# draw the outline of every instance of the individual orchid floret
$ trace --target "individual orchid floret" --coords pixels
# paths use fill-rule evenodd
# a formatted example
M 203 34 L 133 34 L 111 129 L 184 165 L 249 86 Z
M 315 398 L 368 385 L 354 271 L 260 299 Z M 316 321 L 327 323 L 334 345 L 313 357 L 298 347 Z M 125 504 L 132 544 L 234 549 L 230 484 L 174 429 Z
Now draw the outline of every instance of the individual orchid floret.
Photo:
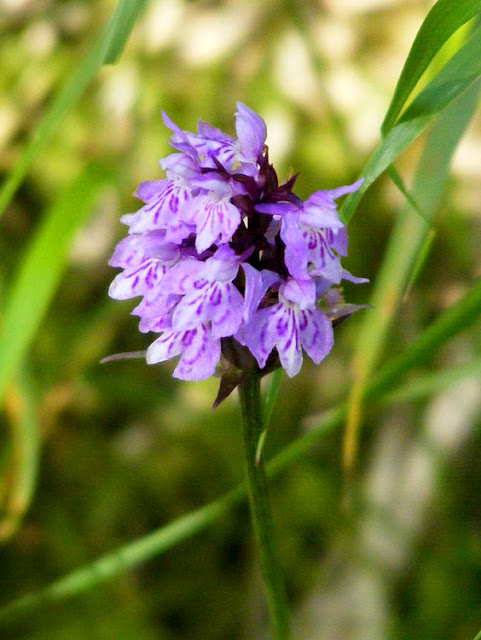
M 163 284 L 165 291 L 183 295 L 176 307 L 172 317 L 172 328 L 177 331 L 194 329 L 202 324 L 210 327 L 212 338 L 216 339 L 221 337 L 232 336 L 241 326 L 244 302 L 242 295 L 232 282 L 236 276 L 239 268 L 239 258 L 229 246 L 225 245 L 217 250 L 215 254 L 204 262 L 193 259 L 179 263 L 169 274 Z
M 355 191 L 362 183 L 362 179 L 353 184 L 333 190 L 315 192 L 305 202 L 297 201 L 261 204 L 257 206 L 257 211 L 280 217 L 280 235 L 285 245 L 285 263 L 290 274 L 295 278 L 322 277 L 334 284 L 339 284 L 344 275 L 339 256 L 347 256 L 347 230 L 338 215 L 334 199 L 342 195 Z
M 179 246 L 165 241 L 165 231 L 154 231 L 141 234 L 135 234 L 127 236 L 117 246 L 109 264 L 115 267 L 121 267 L 125 270 L 116 276 L 109 289 L 109 295 L 113 298 L 122 300 L 143 295 L 148 295 L 157 288 L 161 279 L 165 274 L 170 266 L 176 263 L 180 256 Z
M 122 269 L 110 286 L 110 296 L 120 299 L 142 297 L 132 313 L 139 316 L 139 331 L 157 333 L 158 337 L 147 350 L 147 363 L 152 364 L 179 357 L 173 376 L 188 380 L 202 380 L 220 371 L 222 376 L 217 405 L 254 367 L 262 375 L 280 366 L 292 377 L 300 370 L 304 352 L 317 364 L 328 354 L 333 344 L 333 327 L 361 306 L 344 304 L 340 291 L 334 288 L 343 278 L 355 283 L 366 281 L 348 273 L 341 265 L 341 258 L 347 254 L 347 230 L 337 214 L 335 199 L 356 190 L 362 181 L 335 189 L 315 192 L 303 202 L 293 191 L 297 174 L 282 184 L 269 160 L 264 120 L 245 105 L 238 102 L 235 118 L 236 139 L 201 120 L 197 133 L 182 130 L 163 113 L 164 124 L 172 131 L 170 144 L 177 150 L 159 162 L 167 178 L 140 183 L 136 194 L 145 204 L 135 213 L 123 216 L 122 221 L 129 226 L 129 235 L 119 243 L 109 264 Z
M 205 187 L 196 197 L 189 200 L 184 209 L 183 218 L 190 227 L 195 228 L 196 237 L 195 242 L 196 249 L 200 254 L 214 244 L 224 244 L 232 238 L 241 221 L 241 213 L 237 207 L 231 203 L 231 198 L 237 193 L 232 184 L 222 179 L 210 179 L 208 183 L 205 183 Z
M 329 352 L 333 344 L 333 331 L 331 323 L 327 317 L 315 304 L 315 286 L 307 281 L 299 282 L 291 278 L 279 288 L 279 303 L 260 309 L 253 317 L 244 334 L 248 347 L 256 359 L 261 369 L 264 367 L 272 350 L 276 346 L 281 364 L 290 378 L 298 373 L 303 362 L 302 347 L 317 365 Z

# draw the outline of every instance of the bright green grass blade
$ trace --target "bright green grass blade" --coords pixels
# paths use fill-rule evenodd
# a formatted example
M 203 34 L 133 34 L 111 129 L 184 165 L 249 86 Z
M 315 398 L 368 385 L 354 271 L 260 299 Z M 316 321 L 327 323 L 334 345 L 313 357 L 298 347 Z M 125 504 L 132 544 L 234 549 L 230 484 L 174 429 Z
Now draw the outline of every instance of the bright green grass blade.
M 33 396 L 31 381 L 25 369 L 19 377 L 18 383 L 10 395 L 7 413 L 11 426 L 11 448 L 10 465 L 8 471 L 8 494 L 3 513 L 0 519 L 0 542 L 3 542 L 12 536 L 16 531 L 31 502 L 36 487 L 38 471 L 40 446 L 35 403 Z
M 353 358 L 353 370 L 354 380 L 350 396 L 350 405 L 344 443 L 344 464 L 347 470 L 351 468 L 356 454 L 364 391 L 378 363 L 387 335 L 429 228 L 426 223 L 417 213 L 407 208 L 398 219 L 385 256 L 370 303 L 375 309 L 366 313 L 358 334 L 358 339 Z M 463 96 L 450 104 L 435 123 L 427 138 L 424 150 L 416 170 L 412 191 L 412 195 L 428 219 L 433 215 L 445 185 L 450 161 L 458 142 L 473 114 L 476 106 L 479 90 L 479 82 L 466 91 Z
M 481 640 L 481 630 L 474 639 L 475 640 Z
M 395 126 L 380 143 L 368 161 L 361 174 L 365 180 L 357 191 L 349 195 L 345 200 L 339 212 L 340 218 L 345 224 L 348 224 L 365 192 L 369 187 L 424 130 L 432 120 L 430 116 L 419 118 L 401 123 Z
M 119 55 L 136 20 L 145 6 L 145 2 L 137 0 L 120 0 L 118 5 L 109 23 L 101 36 L 92 46 L 88 54 L 81 64 L 71 76 L 53 101 L 50 108 L 40 122 L 14 168 L 0 190 L 0 215 L 2 214 L 34 161 L 67 112 L 72 108 L 79 99 L 102 65 L 113 60 Z
M 340 217 L 347 224 L 350 220 L 365 191 L 394 161 L 406 148 L 428 125 L 437 114 L 449 106 L 481 76 L 481 29 L 477 29 L 460 49 L 416 98 L 398 123 L 387 134 L 369 160 L 362 173 L 364 181 L 360 188 L 346 199 L 340 211 Z M 419 206 L 418 198 L 414 198 Z
M 467 40 L 425 88 L 419 94 L 402 115 L 400 122 L 414 119 L 439 112 L 461 93 L 481 75 L 481 29 L 477 28 Z
M 393 126 L 395 121 L 413 90 L 429 64 L 445 42 L 462 26 L 481 11 L 481 0 L 439 0 L 430 11 L 423 23 L 414 41 L 395 89 L 394 94 L 381 128 L 382 132 L 385 136 Z
M 84 170 L 71 186 L 64 191 L 41 222 L 22 261 L 16 279 L 12 284 L 3 312 L 0 327 L 0 405 L 8 385 L 19 366 L 36 331 L 41 322 L 62 275 L 67 256 L 74 234 L 92 210 L 93 201 L 101 188 L 111 176 L 104 169 L 97 166 L 90 166 Z
M 153 557 L 159 556 L 175 546 L 199 533 L 219 519 L 232 507 L 247 497 L 245 484 L 242 484 L 220 498 L 199 509 L 179 518 L 155 531 L 67 575 L 41 590 L 23 597 L 0 609 L 0 625 L 6 625 L 47 604 L 61 601 L 84 592 L 107 581 Z M 314 444 L 340 426 L 346 415 L 347 404 L 344 402 L 324 414 L 308 431 L 287 447 L 268 463 L 268 475 L 272 478 L 308 452 Z M 401 397 L 404 401 L 418 400 L 445 389 L 465 378 L 479 376 L 481 369 L 481 359 L 472 363 L 455 369 L 449 375 L 429 376 L 418 380 L 418 384 L 410 383 L 405 387 L 399 388 L 393 396 L 379 394 L 376 398 L 378 403 L 383 404 L 389 400 L 398 401 Z M 371 386 L 367 391 L 371 397 Z

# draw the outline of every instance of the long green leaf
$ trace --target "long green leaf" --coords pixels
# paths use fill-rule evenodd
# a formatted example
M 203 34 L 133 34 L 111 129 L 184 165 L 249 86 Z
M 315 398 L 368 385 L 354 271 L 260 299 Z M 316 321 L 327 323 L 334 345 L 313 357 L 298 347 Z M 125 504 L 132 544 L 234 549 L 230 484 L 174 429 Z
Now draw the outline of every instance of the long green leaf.
M 8 489 L 8 496 L 5 502 L 4 512 L 0 519 L 0 542 L 3 542 L 14 535 L 19 526 L 22 519 L 30 505 L 37 483 L 40 448 L 40 441 L 36 413 L 36 406 L 30 378 L 27 371 L 24 367 L 13 393 L 10 394 L 9 418 L 11 423 L 11 429 L 10 465 L 6 482 Z
M 386 135 L 393 125 L 414 88 L 428 66 L 442 46 L 457 30 L 481 11 L 481 0 L 439 0 L 430 11 L 423 23 L 415 39 L 400 76 L 391 102 L 381 128 L 383 135 Z
M 364 181 L 360 188 L 346 199 L 340 211 L 340 217 L 347 224 L 354 213 L 365 191 L 423 131 L 434 118 L 438 114 L 449 106 L 481 76 L 481 29 L 477 29 L 466 42 L 416 98 L 398 123 L 385 136 L 369 160 L 362 173 Z
M 481 29 L 477 28 L 467 40 L 425 88 L 419 94 L 401 117 L 400 122 L 414 119 L 439 112 L 451 102 L 481 75 Z
M 111 62 L 118 57 L 136 20 L 145 7 L 145 0 L 120 0 L 116 9 L 110 21 L 101 36 L 91 47 L 88 54 L 57 95 L 45 115 L 36 128 L 30 140 L 11 173 L 0 190 L 0 215 L 2 214 L 34 161 L 67 112 L 71 109 L 80 98 L 102 65 Z
M 347 469 L 351 468 L 356 452 L 362 409 L 362 398 L 379 360 L 389 330 L 429 228 L 425 221 L 416 213 L 407 208 L 399 218 L 390 240 L 371 300 L 374 310 L 366 313 L 358 334 L 358 339 L 353 359 L 354 380 L 350 396 L 350 406 L 344 444 L 344 464 Z M 439 201 L 447 179 L 449 164 L 459 140 L 474 112 L 479 94 L 479 83 L 475 84 L 459 99 L 451 103 L 438 119 L 427 137 L 425 147 L 417 168 L 411 193 L 427 218 L 431 218 Z M 388 136 L 395 132 L 397 125 Z
M 94 200 L 100 188 L 110 176 L 105 169 L 93 165 L 84 170 L 71 186 L 66 189 L 44 218 L 39 229 L 35 234 L 20 267 L 3 310 L 2 320 L 0 324 L 0 405 L 8 385 L 19 366 L 36 331 L 41 322 L 61 277 L 68 251 L 75 233 L 91 211 Z

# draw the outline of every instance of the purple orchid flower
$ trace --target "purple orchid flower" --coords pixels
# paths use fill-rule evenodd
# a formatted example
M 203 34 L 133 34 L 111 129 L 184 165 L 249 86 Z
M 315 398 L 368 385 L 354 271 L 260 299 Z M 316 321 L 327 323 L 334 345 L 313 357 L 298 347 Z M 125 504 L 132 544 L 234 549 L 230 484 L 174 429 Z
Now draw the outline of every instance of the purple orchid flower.
M 152 364 L 179 357 L 173 376 L 188 380 L 201 380 L 213 375 L 222 358 L 224 374 L 231 367 L 257 367 L 264 372 L 281 365 L 291 377 L 301 369 L 304 351 L 316 364 L 323 360 L 333 346 L 333 322 L 342 319 L 360 307 L 344 304 L 337 286 L 344 278 L 356 283 L 367 281 L 350 275 L 341 265 L 341 258 L 347 254 L 347 232 L 337 213 L 335 199 L 356 190 L 363 180 L 335 189 L 315 192 L 303 202 L 293 192 L 295 177 L 280 186 L 274 167 L 269 163 L 265 122 L 245 104 L 238 103 L 235 119 L 236 139 L 201 121 L 197 133 L 182 130 L 163 113 L 163 120 L 172 133 L 170 144 L 177 150 L 159 162 L 167 176 L 164 180 L 142 182 L 135 194 L 145 203 L 140 210 L 121 219 L 129 228 L 129 235 L 119 243 L 109 263 L 124 270 L 113 280 L 109 293 L 116 299 L 142 297 L 133 313 L 140 317 L 139 330 L 160 334 L 147 350 L 147 363 Z

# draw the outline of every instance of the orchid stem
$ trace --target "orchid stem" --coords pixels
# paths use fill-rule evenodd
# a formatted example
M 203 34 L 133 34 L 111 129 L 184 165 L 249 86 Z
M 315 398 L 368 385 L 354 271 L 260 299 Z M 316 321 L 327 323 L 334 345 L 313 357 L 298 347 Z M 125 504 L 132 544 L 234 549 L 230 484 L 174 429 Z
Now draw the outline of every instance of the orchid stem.
M 272 624 L 273 636 L 274 640 L 287 640 L 289 636 L 288 606 L 283 579 L 276 555 L 273 535 L 274 531 L 267 491 L 267 487 L 263 456 L 256 460 L 256 456 L 259 440 L 263 431 L 263 417 L 261 405 L 260 386 L 260 378 L 256 370 L 250 372 L 239 386 L 239 393 L 242 411 L 245 455 L 246 461 L 246 472 L 252 521 L 261 562 L 261 567 Z

